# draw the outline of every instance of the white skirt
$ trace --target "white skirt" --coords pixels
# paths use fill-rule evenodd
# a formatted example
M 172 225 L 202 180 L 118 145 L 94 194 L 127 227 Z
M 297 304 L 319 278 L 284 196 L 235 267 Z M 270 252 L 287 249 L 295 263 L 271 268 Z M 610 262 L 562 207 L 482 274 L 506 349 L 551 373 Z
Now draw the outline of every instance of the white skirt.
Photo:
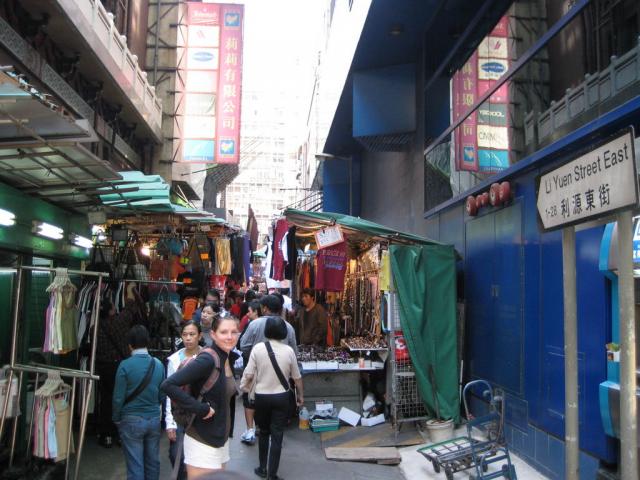
M 184 448 L 185 464 L 190 465 L 194 467 L 206 469 L 220 469 L 230 460 L 229 449 L 229 441 L 219 448 L 209 446 L 194 439 L 187 434 L 184 435 Z

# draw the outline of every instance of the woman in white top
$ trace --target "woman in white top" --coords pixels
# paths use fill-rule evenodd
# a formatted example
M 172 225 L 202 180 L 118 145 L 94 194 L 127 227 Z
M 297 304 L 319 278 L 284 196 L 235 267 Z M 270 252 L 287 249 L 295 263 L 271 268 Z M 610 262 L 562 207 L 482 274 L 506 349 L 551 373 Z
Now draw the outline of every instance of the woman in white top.
M 181 336 L 184 347 L 167 358 L 167 378 L 177 371 L 181 363 L 186 359 L 197 355 L 201 349 L 199 344 L 202 338 L 201 326 L 196 322 L 192 320 L 184 323 L 181 328 Z M 178 454 L 177 449 L 177 440 L 184 435 L 184 428 L 176 424 L 172 414 L 171 403 L 171 399 L 167 396 L 166 403 L 165 416 L 166 430 L 169 441 L 169 456 L 172 466 Z M 178 480 L 186 480 L 187 477 L 184 465 L 184 457 L 180 451 L 181 457 L 181 464 L 178 475 Z
M 287 326 L 282 318 L 273 316 L 266 319 L 264 333 L 267 341 L 255 345 L 251 351 L 248 364 L 244 372 L 241 384 L 242 391 L 255 391 L 255 421 L 258 428 L 259 446 L 259 466 L 253 471 L 260 477 L 275 480 L 281 479 L 277 474 L 281 453 L 283 436 L 289 411 L 289 385 L 284 385 L 291 377 L 295 382 L 297 394 L 297 405 L 303 405 L 303 385 L 295 354 L 292 348 L 282 341 L 287 338 Z M 271 361 L 269 354 L 269 348 L 271 348 L 278 366 L 283 378 L 282 382 Z

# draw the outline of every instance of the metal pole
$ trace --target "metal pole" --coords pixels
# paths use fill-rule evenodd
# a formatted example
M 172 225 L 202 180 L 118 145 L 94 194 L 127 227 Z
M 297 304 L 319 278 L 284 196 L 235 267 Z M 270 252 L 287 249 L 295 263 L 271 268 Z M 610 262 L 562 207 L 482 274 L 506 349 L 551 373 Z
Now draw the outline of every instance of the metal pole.
M 36 376 L 34 386 L 31 413 L 29 424 L 29 430 L 27 436 L 27 441 L 26 458 L 30 459 L 32 455 L 31 448 L 31 444 L 33 433 L 33 427 L 35 414 L 36 398 L 35 393 L 38 388 L 40 373 L 36 373 Z
M 84 386 L 83 391 L 83 402 L 81 414 L 78 446 L 76 454 L 76 459 L 74 476 L 74 480 L 80 479 L 79 473 L 85 438 L 89 404 L 92 392 L 93 383 L 94 383 L 92 379 L 83 379 Z
M 23 280 L 24 276 L 23 274 L 22 257 L 20 256 L 18 260 L 16 279 L 16 289 L 13 313 L 12 339 L 11 348 L 10 366 L 12 367 L 16 364 L 17 348 L 18 329 L 22 306 L 22 298 Z
M 636 353 L 635 310 L 632 248 L 632 211 L 626 211 L 618 214 L 618 269 L 620 316 L 620 400 L 621 480 L 638 480 L 638 456 L 636 394 Z
M 73 423 L 75 403 L 75 398 L 77 383 L 77 378 L 74 377 L 72 380 L 72 384 L 70 404 L 69 409 L 69 419 L 68 430 L 66 460 L 65 473 L 64 480 L 68 480 L 69 476 L 70 466 L 71 448 L 73 433 Z
M 352 156 L 348 157 L 348 165 L 349 187 L 349 215 L 352 216 L 353 214 L 353 181 Z
M 573 226 L 562 229 L 564 321 L 565 411 L 565 479 L 570 480 L 579 480 L 579 449 L 578 382 L 578 365 L 577 352 L 578 348 L 577 325 L 576 278 L 575 228 Z
M 97 296 L 94 305 L 92 313 L 92 322 L 93 326 L 92 339 L 91 355 L 89 361 L 89 371 L 92 376 L 95 372 L 95 366 L 97 343 L 101 304 L 102 277 L 98 277 L 98 282 L 96 294 Z
M 10 451 L 9 466 L 13 466 L 13 461 L 15 452 L 16 438 L 17 440 L 18 420 L 19 418 L 16 411 L 15 413 L 11 443 Z M 20 372 L 19 376 L 18 389 L 18 398 L 20 398 L 23 382 L 24 372 Z

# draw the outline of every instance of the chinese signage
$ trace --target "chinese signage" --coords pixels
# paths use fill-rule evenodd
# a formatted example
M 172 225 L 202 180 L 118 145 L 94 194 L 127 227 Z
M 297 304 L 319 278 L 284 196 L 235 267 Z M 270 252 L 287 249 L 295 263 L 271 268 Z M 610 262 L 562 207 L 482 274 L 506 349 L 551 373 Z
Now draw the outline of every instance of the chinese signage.
M 628 132 L 580 157 L 540 177 L 537 198 L 537 207 L 544 231 L 578 223 L 638 204 L 637 180 L 635 165 L 634 142 L 633 132 L 630 128 Z
M 243 5 L 188 2 L 187 27 L 185 61 L 186 69 L 182 129 L 182 161 L 194 163 L 238 163 L 239 159 L 242 50 Z
M 503 170 L 509 166 L 509 149 L 508 82 L 506 82 L 482 105 L 457 128 L 454 136 L 456 169 L 464 171 L 480 171 L 489 173 Z M 453 97 L 453 117 L 454 121 L 467 113 L 469 109 L 509 68 L 508 27 L 508 16 L 501 19 L 488 36 L 484 38 L 480 45 L 461 69 L 455 73 L 452 81 Z

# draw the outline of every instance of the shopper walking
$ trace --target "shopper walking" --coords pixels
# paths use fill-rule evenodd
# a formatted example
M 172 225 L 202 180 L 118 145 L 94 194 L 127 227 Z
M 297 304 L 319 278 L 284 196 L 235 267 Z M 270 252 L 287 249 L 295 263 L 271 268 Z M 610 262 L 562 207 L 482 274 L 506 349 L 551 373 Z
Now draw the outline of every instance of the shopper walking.
M 196 322 L 192 320 L 184 323 L 181 327 L 181 337 L 184 347 L 167 358 L 167 377 L 173 375 L 179 368 L 184 363 L 195 356 L 200 352 L 200 341 L 202 337 L 201 326 Z M 182 444 L 184 435 L 184 427 L 177 424 L 173 416 L 171 406 L 171 400 L 167 397 L 165 412 L 165 418 L 166 430 L 169 441 L 169 456 L 172 466 L 175 462 L 177 457 L 180 456 L 180 463 L 177 480 L 187 480 L 186 470 L 184 464 L 184 456 L 182 452 L 177 452 L 179 443 Z
M 266 319 L 264 333 L 267 340 L 254 346 L 251 352 L 248 364 L 244 372 L 241 383 L 241 390 L 248 392 L 255 388 L 255 420 L 258 427 L 259 465 L 254 471 L 258 476 L 272 480 L 281 479 L 277 474 L 279 467 L 285 426 L 288 419 L 290 398 L 293 394 L 288 379 L 292 377 L 296 386 L 298 407 L 303 404 L 303 385 L 295 354 L 292 348 L 283 342 L 287 337 L 288 333 L 286 322 L 280 317 L 271 316 Z
M 147 349 L 149 342 L 149 333 L 143 325 L 134 325 L 127 334 L 127 341 L 131 354 L 129 358 L 121 362 L 117 370 L 113 398 L 113 421 L 118 427 L 127 466 L 127 480 L 158 480 L 160 471 L 159 444 L 161 433 L 161 406 L 164 396 L 160 391 L 160 385 L 164 378 L 164 368 L 159 360 L 150 356 Z
M 224 469 L 229 459 L 229 445 L 228 441 L 231 424 L 229 403 L 236 391 L 236 385 L 228 358 L 238 339 L 238 321 L 231 317 L 222 318 L 216 315 L 213 320 L 210 335 L 213 341 L 212 348 L 206 348 L 195 358 L 181 368 L 163 383 L 161 389 L 182 408 L 194 415 L 185 430 L 184 443 L 184 457 L 189 480 L 199 479 Z M 182 386 L 189 386 L 190 393 L 184 390 Z M 211 388 L 207 389 L 205 385 L 211 383 Z
M 255 412 L 255 391 L 249 391 L 242 394 L 247 430 L 241 435 L 241 442 L 250 445 L 255 445 L 255 440 L 254 414 Z M 255 320 L 261 316 L 260 302 L 253 300 L 248 304 L 248 312 L 246 316 L 246 324 L 240 323 L 240 328 L 242 332 L 238 344 L 238 348 L 240 348 L 240 343 L 245 332 L 248 327 L 250 322 Z M 249 360 L 249 351 L 242 353 L 243 363 L 243 368 L 247 367 Z

